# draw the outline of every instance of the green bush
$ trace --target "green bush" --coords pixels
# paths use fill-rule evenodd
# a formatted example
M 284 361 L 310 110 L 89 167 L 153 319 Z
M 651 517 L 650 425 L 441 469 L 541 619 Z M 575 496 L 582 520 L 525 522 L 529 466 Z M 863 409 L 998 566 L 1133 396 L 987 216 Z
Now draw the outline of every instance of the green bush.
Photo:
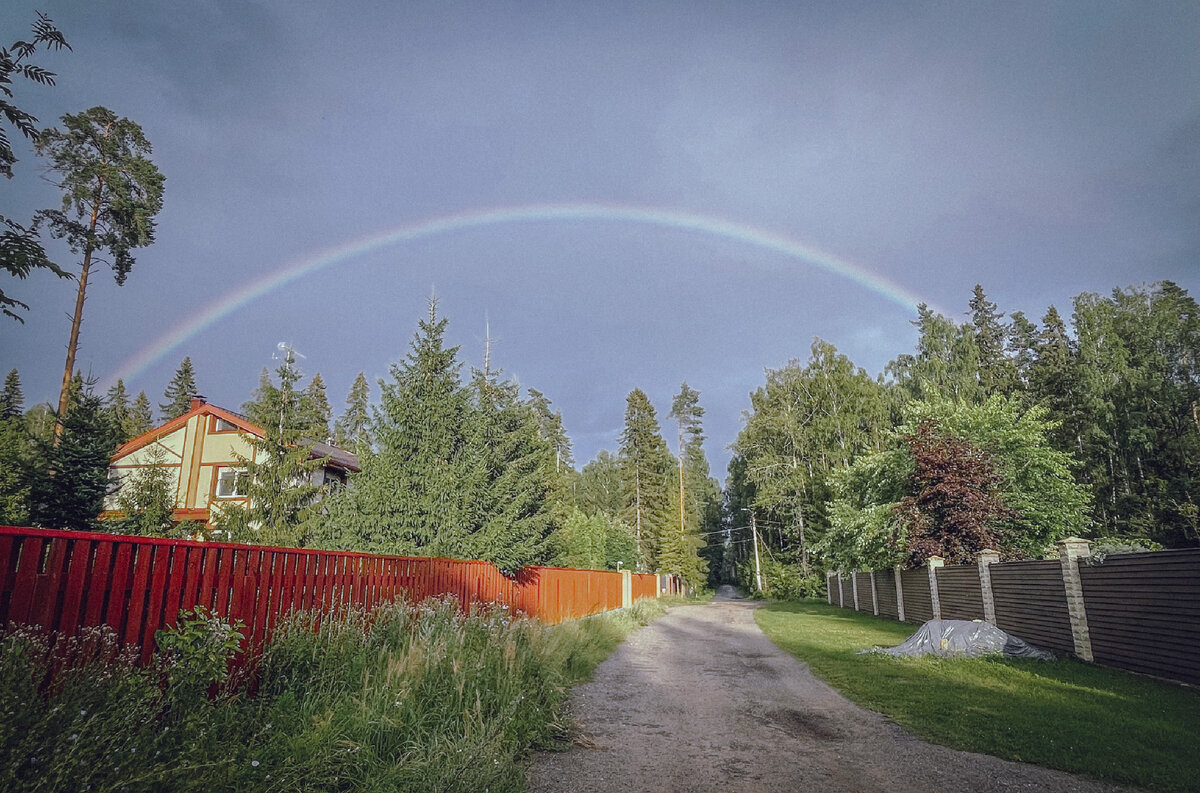
M 767 558 L 760 563 L 763 590 L 760 596 L 777 600 L 793 601 L 811 597 L 820 597 L 824 595 L 825 580 L 815 570 L 805 576 L 799 567 Z M 753 596 L 757 596 L 754 559 L 746 559 L 740 562 L 736 572 L 739 586 Z

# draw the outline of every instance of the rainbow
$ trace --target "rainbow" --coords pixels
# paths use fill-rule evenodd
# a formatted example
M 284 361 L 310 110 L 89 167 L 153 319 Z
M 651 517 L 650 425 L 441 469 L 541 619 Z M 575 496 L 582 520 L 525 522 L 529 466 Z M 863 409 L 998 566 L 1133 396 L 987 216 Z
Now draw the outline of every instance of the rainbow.
M 238 310 L 280 288 L 316 272 L 369 253 L 414 240 L 476 228 L 519 223 L 574 221 L 599 221 L 640 224 L 724 238 L 794 258 L 847 279 L 910 311 L 925 300 L 901 285 L 873 271 L 774 232 L 712 216 L 650 207 L 589 203 L 530 204 L 529 205 L 474 210 L 423 220 L 342 243 L 289 263 L 215 300 L 121 363 L 104 381 L 109 384 L 120 378 L 130 382 L 188 340 Z

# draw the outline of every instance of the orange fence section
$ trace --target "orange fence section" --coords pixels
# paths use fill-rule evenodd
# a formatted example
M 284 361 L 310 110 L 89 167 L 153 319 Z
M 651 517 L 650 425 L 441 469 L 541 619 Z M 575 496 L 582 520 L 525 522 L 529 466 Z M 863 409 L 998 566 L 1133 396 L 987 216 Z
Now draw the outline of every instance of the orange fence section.
M 279 618 L 296 609 L 332 613 L 346 606 L 370 608 L 404 595 L 413 600 L 451 593 L 462 603 L 508 604 L 514 611 L 555 623 L 622 607 L 621 572 L 528 567 L 510 579 L 488 562 L 224 544 L 0 526 L 0 628 L 14 622 L 73 635 L 83 627 L 108 624 L 125 643 L 141 647 L 143 663 L 153 655 L 155 632 L 174 623 L 179 610 L 202 606 L 233 621 L 241 621 L 251 650 L 265 644 Z M 632 574 L 633 600 L 658 596 L 658 581 L 654 574 Z

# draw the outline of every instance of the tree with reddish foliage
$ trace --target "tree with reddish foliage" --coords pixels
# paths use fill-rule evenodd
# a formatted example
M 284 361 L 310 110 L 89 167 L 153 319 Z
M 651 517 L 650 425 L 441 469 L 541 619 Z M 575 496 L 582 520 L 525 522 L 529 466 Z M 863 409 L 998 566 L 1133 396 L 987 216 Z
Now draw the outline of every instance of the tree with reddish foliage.
M 923 421 L 904 439 L 914 464 L 912 495 L 906 496 L 896 506 L 896 513 L 907 528 L 910 564 L 919 565 L 929 556 L 940 555 L 950 564 L 971 563 L 978 552 L 986 548 L 1003 548 L 1007 546 L 1001 527 L 1004 522 L 1019 518 L 1018 513 L 1004 504 L 1000 494 L 1003 479 L 986 453 L 965 440 L 942 432 L 935 421 Z

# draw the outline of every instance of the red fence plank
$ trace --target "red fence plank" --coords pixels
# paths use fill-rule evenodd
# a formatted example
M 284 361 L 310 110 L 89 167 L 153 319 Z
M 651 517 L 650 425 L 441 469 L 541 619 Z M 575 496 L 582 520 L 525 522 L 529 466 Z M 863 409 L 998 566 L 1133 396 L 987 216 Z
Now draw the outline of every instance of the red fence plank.
M 108 624 L 125 643 L 138 646 L 143 663 L 152 657 L 156 631 L 176 621 L 179 610 L 202 605 L 228 620 L 242 622 L 250 655 L 255 655 L 268 640 L 276 624 L 293 610 L 333 613 L 349 607 L 371 608 L 403 596 L 416 600 L 437 595 L 452 594 L 466 610 L 476 603 L 500 604 L 551 623 L 621 607 L 621 573 L 531 567 L 510 579 L 488 562 L 419 557 L 373 556 L 366 554 L 209 543 L 0 526 L 0 618 L 6 624 L 39 624 L 48 629 L 74 634 L 81 626 Z M 633 574 L 633 599 L 658 596 L 658 578 L 650 574 Z

